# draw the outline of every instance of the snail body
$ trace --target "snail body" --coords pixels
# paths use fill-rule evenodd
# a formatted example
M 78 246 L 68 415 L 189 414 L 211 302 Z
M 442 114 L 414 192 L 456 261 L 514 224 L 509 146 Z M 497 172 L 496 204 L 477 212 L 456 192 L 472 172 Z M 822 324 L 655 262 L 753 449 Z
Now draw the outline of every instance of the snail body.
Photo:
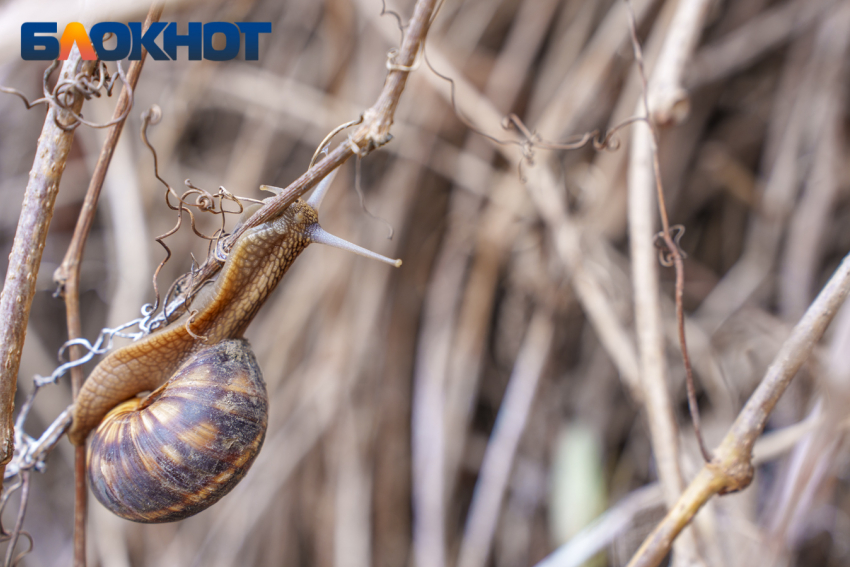
M 215 281 L 201 289 L 185 314 L 165 328 L 109 354 L 97 365 L 83 385 L 74 408 L 73 421 L 68 435 L 73 445 L 84 445 L 88 435 L 116 405 L 145 391 L 153 391 L 161 386 L 190 358 L 201 349 L 227 339 L 240 338 L 263 303 L 296 258 L 311 243 L 309 226 L 317 224 L 317 212 L 300 198 L 279 217 L 248 231 L 237 241 Z
M 78 395 L 68 436 L 72 443 L 80 447 L 89 439 L 87 476 L 97 499 L 115 514 L 133 521 L 153 523 L 179 520 L 204 510 L 230 491 L 248 470 L 263 443 L 267 425 L 268 400 L 262 375 L 243 333 L 297 256 L 311 243 L 325 243 L 399 266 L 401 261 L 390 260 L 332 236 L 319 227 L 317 207 L 332 177 L 326 177 L 309 202 L 298 199 L 278 217 L 245 232 L 236 242 L 216 279 L 197 293 L 183 315 L 168 326 L 107 355 L 93 370 Z M 150 390 L 148 397 L 136 397 Z

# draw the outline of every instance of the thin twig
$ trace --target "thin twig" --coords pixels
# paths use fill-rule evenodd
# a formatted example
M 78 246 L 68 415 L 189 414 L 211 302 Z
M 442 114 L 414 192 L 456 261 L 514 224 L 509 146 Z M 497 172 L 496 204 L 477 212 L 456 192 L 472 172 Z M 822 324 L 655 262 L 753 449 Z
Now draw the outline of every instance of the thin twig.
M 677 429 L 666 384 L 663 348 L 664 342 L 661 330 L 658 281 L 657 254 L 653 239 L 655 232 L 653 226 L 654 204 L 653 134 L 648 124 L 636 124 L 633 130 L 628 182 L 629 190 L 629 224 L 635 309 L 635 325 L 637 334 L 642 384 L 646 394 L 646 406 L 653 447 L 657 459 L 660 478 L 668 505 L 675 501 L 684 486 L 679 466 Z M 633 36 L 638 64 L 643 64 L 633 26 Z M 642 97 L 637 109 L 647 112 L 646 98 Z M 662 224 L 667 220 L 662 213 Z
M 590 560 L 632 527 L 638 514 L 664 505 L 662 490 L 659 483 L 653 483 L 635 490 L 624 497 L 578 533 L 573 538 L 535 565 L 535 567 L 579 567 L 587 564 Z
M 115 106 L 112 122 L 98 158 L 78 219 L 72 239 L 62 263 L 54 274 L 54 280 L 58 283 L 65 301 L 68 338 L 74 340 L 82 337 L 82 328 L 79 299 L 80 265 L 87 238 L 94 220 L 98 200 L 111 159 L 133 101 L 133 92 L 137 84 L 148 51 L 143 49 L 140 59 L 131 63 L 126 80 Z M 87 506 L 86 475 L 86 447 L 75 447 L 74 567 L 86 567 L 86 528 Z M 75 399 L 83 383 L 82 366 L 73 366 L 71 370 L 72 395 Z M 146 30 L 152 22 L 160 20 L 164 5 L 155 3 L 150 8 L 144 26 Z M 70 360 L 74 361 L 83 356 L 82 347 L 75 345 L 70 348 Z
M 46 117 L 33 163 L 11 252 L 3 290 L 0 294 L 0 463 L 7 464 L 13 456 L 13 406 L 21 355 L 38 273 L 59 184 L 73 140 L 73 130 L 68 130 L 61 125 L 74 122 L 70 112 L 51 104 Z M 70 80 L 80 73 L 90 74 L 93 70 L 96 62 L 84 62 L 75 47 L 62 67 L 60 80 Z M 85 96 L 72 89 L 66 95 L 73 98 L 69 108 L 79 114 Z
M 689 112 L 690 105 L 687 92 L 683 86 L 684 76 L 692 57 L 693 52 L 701 33 L 706 15 L 711 2 L 707 0 L 684 0 L 679 3 L 655 65 L 646 95 L 647 105 L 651 111 L 650 117 L 658 124 L 682 123 Z
M 703 300 L 694 315 L 710 333 L 714 333 L 726 319 L 754 295 L 773 269 L 785 232 L 786 225 L 797 203 L 800 186 L 798 181 L 807 161 L 799 158 L 806 153 L 807 131 L 812 123 L 814 98 L 822 59 L 829 56 L 826 22 L 831 18 L 831 13 L 823 13 L 818 26 L 817 39 L 812 46 L 809 40 L 798 39 L 785 59 L 780 79 L 770 104 L 771 117 L 760 159 L 764 180 L 755 195 L 758 205 L 758 214 L 754 214 L 745 231 L 743 249 L 738 258 Z
M 502 402 L 494 429 L 486 451 L 468 515 L 463 541 L 458 562 L 459 567 L 482 567 L 486 564 L 499 517 L 504 492 L 508 482 L 520 438 L 524 430 L 540 378 L 548 358 L 554 332 L 554 326 L 550 315 L 538 310 L 530 324 Z
M 14 550 L 20 536 L 25 535 L 29 540 L 30 549 L 32 549 L 32 539 L 22 528 L 29 496 L 30 484 L 30 470 L 22 473 L 21 479 L 22 485 L 21 489 L 20 502 L 15 525 L 11 534 L 3 563 L 4 567 L 9 567 L 16 563 L 24 555 L 30 551 L 28 550 L 23 552 L 17 556 L 14 555 Z
M 375 104 L 364 113 L 363 124 L 349 137 L 348 141 L 331 150 L 327 156 L 305 172 L 249 218 L 222 244 L 224 250 L 229 251 L 241 235 L 249 229 L 260 225 L 278 216 L 299 197 L 311 189 L 323 178 L 355 154 L 361 157 L 389 142 L 391 138 L 390 131 L 397 106 L 416 57 L 426 37 L 438 0 L 418 0 L 402 44 L 387 75 L 384 86 Z M 219 270 L 224 263 L 211 256 L 199 269 L 196 280 L 200 286 Z
M 850 291 L 850 256 L 848 254 L 784 343 L 768 369 L 765 376 L 740 413 L 715 453 L 715 460 L 705 465 L 661 522 L 644 542 L 627 567 L 653 567 L 659 564 L 669 551 L 673 541 L 698 511 L 712 496 L 742 490 L 751 483 L 754 473 L 752 458 L 753 446 L 766 425 L 769 415 L 799 369 L 809 356 Z
M 643 112 L 647 122 L 634 125 L 628 173 L 628 217 L 635 305 L 635 321 L 640 359 L 641 379 L 646 396 L 645 400 L 653 450 L 658 464 L 658 472 L 668 507 L 672 506 L 684 489 L 684 480 L 680 466 L 677 426 L 666 381 L 665 346 L 661 322 L 657 251 L 653 209 L 657 208 L 661 215 L 662 236 L 667 248 L 665 259 L 676 266 L 676 306 L 679 335 L 687 377 L 689 405 L 701 451 L 706 461 L 711 459 L 702 441 L 690 362 L 685 342 L 682 297 L 684 281 L 682 254 L 671 236 L 661 182 L 656 137 L 657 133 L 648 102 L 650 87 L 648 83 L 633 16 L 629 20 L 633 47 L 644 94 L 639 100 L 636 113 Z M 691 535 L 676 544 L 679 552 L 674 564 L 685 564 L 701 562 L 695 538 Z M 678 84 L 674 78 L 667 82 Z M 676 42 L 665 41 L 665 46 Z
M 644 171 L 639 179 L 635 179 L 634 186 L 649 185 L 654 180 L 656 199 L 662 226 L 660 236 L 664 244 L 660 257 L 662 264 L 674 266 L 676 275 L 675 300 L 679 342 L 686 375 L 687 399 L 696 437 L 704 460 L 709 463 L 711 458 L 702 436 L 699 409 L 697 401 L 692 367 L 686 341 L 683 300 L 684 286 L 684 259 L 678 241 L 685 229 L 679 228 L 676 237 L 672 237 L 661 178 L 660 163 L 658 155 L 658 132 L 649 98 L 653 88 L 653 83 L 658 80 L 667 87 L 661 87 L 661 104 L 670 104 L 669 108 L 660 110 L 667 120 L 675 114 L 681 115 L 682 110 L 674 111 L 673 106 L 687 99 L 678 99 L 668 91 L 683 92 L 680 86 L 685 63 L 678 60 L 679 55 L 666 57 L 674 61 L 660 69 L 661 77 L 654 73 L 651 81 L 647 80 L 641 47 L 637 37 L 634 17 L 630 17 L 630 28 L 634 52 L 645 94 L 640 98 L 638 111 L 643 110 L 650 136 L 645 136 L 640 127 L 635 127 L 632 150 L 633 161 L 630 167 L 647 167 L 636 163 L 646 157 L 646 153 L 651 154 L 651 172 Z M 657 271 L 653 265 L 652 273 L 644 273 L 635 265 L 639 262 L 633 259 L 635 268 L 636 313 L 638 309 L 638 274 L 656 280 L 650 285 L 644 289 L 654 297 L 653 319 L 659 318 Z M 691 52 L 696 38 L 684 39 L 676 37 L 673 30 L 670 34 L 674 39 L 665 42 L 665 47 L 675 50 L 681 48 L 680 43 L 689 44 Z M 691 36 L 694 34 L 701 20 L 691 13 L 686 13 L 684 19 L 689 20 Z M 643 223 L 643 219 L 637 217 L 639 211 L 633 211 L 630 204 L 630 227 L 635 223 Z M 633 228 L 631 232 L 633 257 L 639 247 L 636 243 L 640 239 Z M 693 7 L 686 3 L 680 7 L 685 12 L 701 10 L 704 18 L 705 7 Z M 652 233 L 652 220 L 647 220 L 648 229 Z M 635 315 L 638 320 L 639 337 L 641 328 L 640 316 Z M 678 12 L 671 25 L 675 24 L 680 14 Z M 650 219 L 654 216 L 649 211 L 645 211 Z M 659 59 L 665 55 L 663 49 Z M 659 346 L 663 349 L 663 341 Z
M 835 0 L 789 0 L 780 4 L 771 6 L 745 24 L 701 49 L 696 55 L 688 71 L 686 81 L 688 88 L 694 90 L 739 72 L 782 43 L 787 42 L 809 28 L 829 9 L 835 5 Z
M 540 215 L 547 223 L 554 239 L 560 259 L 572 275 L 572 284 L 582 305 L 611 357 L 617 366 L 624 383 L 635 400 L 641 400 L 642 396 L 637 369 L 637 358 L 633 342 L 606 296 L 603 283 L 586 265 L 581 240 L 589 236 L 582 233 L 578 222 L 572 222 L 560 197 L 560 183 L 549 169 L 538 164 L 527 171 L 528 179 L 522 178 Z M 451 65 L 450 60 L 437 48 L 432 46 L 428 49 L 430 62 L 451 78 L 453 88 L 448 94 L 442 89 L 437 90 L 453 103 L 455 89 L 465 102 L 464 107 L 475 124 L 488 124 L 501 121 L 501 116 L 491 102 L 464 78 L 462 73 Z M 524 156 L 515 150 L 514 145 L 502 145 L 489 136 L 484 137 L 495 142 L 494 146 L 513 168 L 518 168 Z M 443 80 L 442 75 L 430 75 L 425 76 L 436 86 Z M 551 124 L 542 122 L 537 125 L 537 131 L 552 130 Z M 610 141 L 607 135 L 601 141 Z

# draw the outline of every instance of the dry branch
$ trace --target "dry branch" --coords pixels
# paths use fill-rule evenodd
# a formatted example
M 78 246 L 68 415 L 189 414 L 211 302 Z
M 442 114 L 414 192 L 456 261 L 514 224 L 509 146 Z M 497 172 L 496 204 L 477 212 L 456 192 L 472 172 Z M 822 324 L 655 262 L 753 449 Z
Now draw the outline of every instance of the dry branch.
M 75 120 L 69 111 L 51 104 L 46 116 L 26 190 L 8 266 L 3 290 L 0 294 L 0 463 L 4 465 L 13 457 L 13 408 L 20 360 L 42 255 L 61 178 L 74 136 L 74 130 L 64 128 L 59 124 L 71 124 Z M 83 62 L 75 47 L 62 67 L 59 80 L 71 80 L 79 73 L 90 74 L 94 68 L 94 62 Z M 67 107 L 78 115 L 85 98 L 74 89 L 72 93 L 74 98 Z
M 668 388 L 664 336 L 661 319 L 658 276 L 658 253 L 655 243 L 656 182 L 653 167 L 653 133 L 646 123 L 637 123 L 633 127 L 629 172 L 629 224 L 635 308 L 635 319 L 640 357 L 641 382 L 645 397 L 645 404 L 654 454 L 657 463 L 659 477 L 667 505 L 671 506 L 676 502 L 684 487 L 684 480 L 680 466 L 678 429 Z M 692 534 L 679 544 L 685 561 L 698 561 L 695 541 Z
M 58 283 L 65 300 L 68 340 L 75 340 L 82 337 L 82 326 L 79 295 L 80 267 L 86 242 L 95 217 L 97 203 L 112 156 L 133 102 L 133 96 L 147 53 L 146 49 L 142 49 L 141 58 L 131 63 L 127 75 L 127 84 L 123 85 L 113 113 L 112 122 L 96 164 L 82 208 L 79 214 L 74 234 L 63 261 L 54 274 L 54 281 Z M 86 447 L 75 447 L 75 478 L 74 567 L 86 567 L 86 528 L 87 506 L 86 467 Z M 82 366 L 73 366 L 71 372 L 72 397 L 76 398 L 83 382 Z M 163 10 L 163 4 L 153 4 L 144 23 L 144 30 L 153 22 L 159 20 Z M 83 355 L 81 346 L 70 347 L 70 361 L 77 360 Z
M 470 509 L 458 563 L 459 567 L 484 567 L 488 558 L 504 494 L 512 468 L 516 451 L 527 420 L 538 384 L 550 351 L 554 327 L 549 315 L 538 311 L 531 322 L 503 401 L 497 422 L 483 462 Z
M 702 49 L 696 56 L 686 79 L 687 87 L 693 89 L 720 80 L 753 63 L 756 59 L 783 42 L 788 41 L 808 28 L 829 8 L 835 5 L 835 0 L 789 0 L 779 5 L 770 7 L 751 21 L 720 39 Z
M 242 224 L 225 242 L 223 248 L 228 251 L 240 236 L 249 229 L 258 226 L 279 215 L 299 197 L 311 189 L 322 179 L 352 156 L 363 157 L 391 140 L 389 133 L 400 97 L 428 31 L 438 0 L 417 0 L 412 17 L 397 56 L 388 60 L 388 72 L 384 86 L 375 104 L 363 113 L 363 123 L 349 137 L 346 143 L 341 144 L 278 194 Z M 195 277 L 201 287 L 219 269 L 223 263 L 210 257 Z
M 175 525 L 141 526 L 117 520 L 96 504 L 90 505 L 90 562 L 105 565 L 211 565 L 255 564 L 378 567 L 456 565 L 460 554 L 501 567 L 531 566 L 552 551 L 545 565 L 625 564 L 666 509 L 648 427 L 636 343 L 627 218 L 630 127 L 619 130 L 619 151 L 552 151 L 546 143 L 630 120 L 646 90 L 631 57 L 625 0 L 472 0 L 445 4 L 429 30 L 426 54 L 394 117 L 392 145 L 341 173 L 322 213 L 324 227 L 357 243 L 393 251 L 406 262 L 403 270 L 374 269 L 316 246 L 301 257 L 246 335 L 264 371 L 272 410 L 264 450 L 236 491 L 206 513 Z M 848 249 L 843 96 L 839 8 L 845 0 L 745 0 L 712 3 L 704 23 L 680 26 L 673 17 L 701 0 L 634 0 L 635 18 L 649 76 L 666 66 L 658 61 L 673 44 L 674 84 L 686 89 L 691 111 L 686 120 L 663 128 L 658 155 L 671 218 L 689 229 L 680 244 L 688 254 L 683 292 L 688 338 L 702 387 L 703 431 L 714 449 L 819 287 Z M 175 21 L 243 20 L 269 15 L 274 33 L 261 39 L 259 61 L 191 62 L 146 62 L 137 100 L 157 100 L 167 118 L 152 134 L 163 176 L 252 197 L 261 181 L 284 186 L 304 173 L 304 165 L 325 132 L 357 116 L 375 100 L 387 75 L 383 52 L 397 43 L 414 3 L 372 0 L 257 2 L 178 7 Z M 696 519 L 700 552 L 709 567 L 763 565 L 766 548 L 791 566 L 847 563 L 849 556 L 836 538 L 846 511 L 845 444 L 847 397 L 819 359 L 806 364 L 769 417 L 772 432 L 758 438 L 752 464 L 768 458 L 771 475 L 756 475 L 750 489 L 730 498 L 711 498 Z M 100 207 L 83 256 L 79 286 L 84 333 L 132 320 L 149 293 L 147 238 L 168 228 L 147 153 L 126 135 L 113 156 Z M 46 465 L 61 484 L 33 472 L 25 523 L 36 542 L 28 563 L 71 562 L 71 447 L 61 442 Z M 510 464 L 486 456 L 497 449 L 496 419 L 513 403 L 505 388 L 522 352 L 530 318 L 544 308 L 554 330 L 547 368 Z M 668 394 L 681 427 L 679 459 L 684 479 L 692 480 L 703 466 L 685 416 L 684 374 L 678 354 L 673 269 L 658 274 Z M 102 142 L 85 129 L 82 150 L 72 149 L 42 260 L 45 267 L 62 260 Z M 44 112 L 24 112 L 19 100 L 3 96 L 0 192 L 5 202 L 18 201 L 35 145 L 14 142 L 38 137 Z M 35 297 L 19 375 L 29 376 L 54 367 L 63 305 Z M 593 451 L 562 470 L 554 435 L 568 421 L 592 433 Z M 175 258 L 161 274 L 160 283 L 173 280 L 208 248 L 186 233 L 169 240 Z M 68 405 L 63 387 L 42 389 L 24 432 L 40 429 Z M 395 242 L 382 242 L 383 228 L 363 215 L 350 188 L 352 177 L 363 190 L 367 206 L 397 228 Z M 9 65 L 10 83 L 36 83 L 33 64 Z M 115 100 L 83 105 L 87 117 L 105 121 Z M 6 209 L 0 219 L 10 247 L 18 212 Z M 565 503 L 551 485 L 593 498 Z M 507 113 L 516 114 L 528 129 L 500 129 Z M 703 24 L 707 28 L 694 57 L 686 54 Z M 466 124 L 504 142 L 492 146 Z M 739 261 L 750 268 L 744 279 L 734 275 Z M 425 373 L 434 395 L 418 389 Z M 356 125 L 336 137 L 345 145 Z M 829 332 L 836 348 L 838 320 Z
M 646 95 L 653 120 L 660 124 L 679 123 L 685 119 L 690 109 L 688 96 L 683 86 L 683 77 L 690 62 L 693 51 L 701 34 L 706 14 L 711 3 L 709 0 L 682 0 L 679 4 L 655 67 Z
M 709 3 L 702 0 L 686 0 L 678 4 L 650 79 L 646 81 L 643 58 L 634 27 L 632 31 L 635 53 L 645 92 L 635 111 L 637 115 L 643 114 L 648 122 L 633 125 L 628 177 L 628 218 L 633 277 L 636 327 L 640 357 L 641 379 L 646 396 L 645 402 L 653 449 L 658 464 L 659 476 L 668 506 L 672 506 L 684 487 L 678 443 L 678 431 L 670 394 L 667 389 L 664 334 L 662 329 L 656 240 L 659 234 L 655 228 L 655 209 L 660 210 L 662 236 L 670 264 L 676 265 L 676 310 L 682 354 L 687 376 L 688 399 L 696 433 L 702 454 L 706 460 L 710 458 L 703 442 L 688 350 L 686 345 L 682 296 L 684 283 L 683 258 L 677 242 L 673 242 L 661 184 L 657 142 L 657 124 L 679 123 L 688 115 L 690 105 L 682 83 L 684 73 L 702 29 Z M 692 565 L 704 563 L 698 552 L 696 539 L 692 531 L 677 542 L 673 565 Z
M 714 452 L 715 460 L 705 465 L 661 522 L 647 539 L 629 563 L 629 567 L 655 567 L 665 557 L 676 537 L 698 511 L 712 496 L 742 490 L 749 485 L 753 477 L 752 453 L 754 444 L 766 425 L 769 415 L 791 381 L 810 354 L 850 291 L 850 256 L 847 256 L 794 329 L 791 336 L 783 345 L 759 386 L 749 399 L 718 448 Z

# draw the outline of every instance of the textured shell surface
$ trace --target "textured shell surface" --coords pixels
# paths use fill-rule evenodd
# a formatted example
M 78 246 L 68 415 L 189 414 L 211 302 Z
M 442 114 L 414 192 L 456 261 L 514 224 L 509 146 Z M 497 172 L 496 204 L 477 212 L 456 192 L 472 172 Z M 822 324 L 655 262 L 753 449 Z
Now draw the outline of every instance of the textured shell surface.
M 260 369 L 246 340 L 227 340 L 201 350 L 162 387 L 145 398 L 137 398 L 120 405 L 110 412 L 91 435 L 88 469 L 90 484 L 97 499 L 115 514 L 133 521 L 155 523 L 179 520 L 204 510 L 230 491 L 249 469 L 263 442 L 267 428 L 268 398 Z

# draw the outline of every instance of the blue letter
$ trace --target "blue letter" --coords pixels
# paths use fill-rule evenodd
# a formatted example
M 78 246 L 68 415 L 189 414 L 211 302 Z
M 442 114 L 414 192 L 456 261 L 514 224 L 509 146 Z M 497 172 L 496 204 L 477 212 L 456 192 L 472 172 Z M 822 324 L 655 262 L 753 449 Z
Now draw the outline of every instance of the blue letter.
M 57 33 L 57 23 L 39 22 L 28 22 L 21 25 L 21 56 L 23 60 L 33 61 L 34 60 L 51 60 L 56 59 L 59 55 L 60 48 L 58 39 L 50 36 L 36 37 L 36 33 Z M 35 49 L 40 46 L 43 49 Z
M 203 25 L 204 37 L 204 59 L 214 61 L 225 61 L 233 59 L 238 55 L 241 39 L 241 35 L 237 26 L 232 23 L 226 22 L 210 22 Z M 220 50 L 215 50 L 212 44 L 212 38 L 215 33 L 222 33 L 225 37 L 225 46 Z
M 258 60 L 258 35 L 261 33 L 271 33 L 272 27 L 271 22 L 241 22 L 236 24 L 245 36 L 245 50 L 244 54 L 245 60 Z
M 130 53 L 132 41 L 130 32 L 125 24 L 117 22 L 102 22 L 93 25 L 89 33 L 90 39 L 99 59 L 103 61 L 116 61 L 126 58 Z M 117 41 L 116 48 L 109 50 L 104 47 L 104 36 L 109 33 L 112 33 Z
M 191 61 L 201 60 L 202 50 L 202 24 L 199 22 L 188 22 L 188 33 L 185 35 L 178 35 L 177 30 L 177 25 L 174 21 L 167 25 L 163 34 L 163 46 L 164 50 L 172 60 L 176 59 L 177 46 L 187 46 L 189 53 L 188 59 Z
M 162 31 L 166 27 L 166 23 L 160 22 L 152 22 L 149 28 L 142 35 L 141 22 L 130 22 L 129 26 L 132 33 L 133 43 L 132 49 L 129 58 L 131 60 L 141 60 L 141 47 L 145 48 L 154 60 L 169 60 L 168 56 L 163 52 L 155 42 L 156 38 Z

